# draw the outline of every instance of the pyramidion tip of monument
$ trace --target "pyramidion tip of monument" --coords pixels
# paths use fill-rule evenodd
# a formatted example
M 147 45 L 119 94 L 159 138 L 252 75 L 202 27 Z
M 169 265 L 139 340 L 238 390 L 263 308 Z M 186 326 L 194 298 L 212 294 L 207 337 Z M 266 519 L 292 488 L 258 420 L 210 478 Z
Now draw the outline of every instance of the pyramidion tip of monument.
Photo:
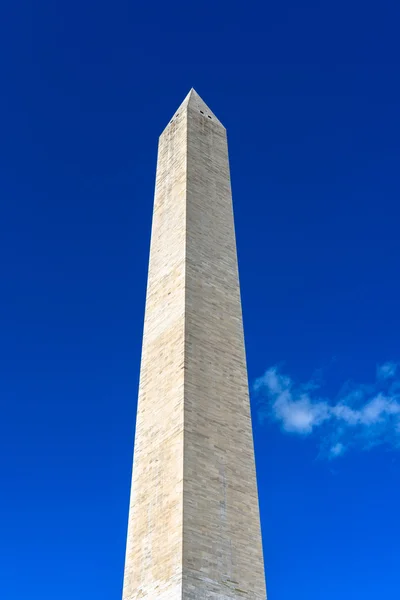
M 223 125 L 220 121 L 203 100 L 196 91 L 193 87 L 192 87 L 177 111 L 178 114 L 182 109 L 193 110 L 202 114 L 206 118 L 212 120 L 217 123 L 223 127 Z
M 205 117 L 215 121 L 222 126 L 222 124 L 220 121 L 196 91 L 193 87 L 191 89 L 187 97 L 188 99 L 188 107 L 200 112 L 200 113 L 204 114 Z

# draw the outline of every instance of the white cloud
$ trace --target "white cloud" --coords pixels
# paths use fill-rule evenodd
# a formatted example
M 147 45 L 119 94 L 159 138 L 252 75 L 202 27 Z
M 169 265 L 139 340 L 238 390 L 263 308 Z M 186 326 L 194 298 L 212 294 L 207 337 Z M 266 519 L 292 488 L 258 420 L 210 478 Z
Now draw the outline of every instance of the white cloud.
M 393 378 L 395 377 L 398 365 L 396 363 L 392 362 L 387 362 L 377 367 L 377 378 L 380 379 L 388 379 Z
M 321 445 L 329 448 L 327 455 L 332 458 L 340 456 L 351 446 L 358 446 L 365 449 L 378 444 L 386 443 L 400 448 L 400 382 L 395 378 L 398 364 L 391 362 L 378 367 L 376 381 L 371 385 L 345 384 L 335 401 L 320 397 L 321 384 L 313 381 L 297 386 L 290 377 L 281 373 L 278 367 L 272 367 L 254 382 L 254 389 L 258 396 L 258 406 L 261 419 L 267 418 L 279 422 L 284 431 L 306 436 L 316 432 L 321 438 Z
M 329 411 L 326 402 L 311 402 L 309 392 L 301 391 L 293 396 L 292 389 L 292 382 L 289 377 L 281 375 L 276 367 L 267 370 L 263 376 L 256 380 L 253 388 L 260 393 L 266 392 L 273 399 L 272 408 L 273 415 L 276 419 L 281 421 L 283 428 L 287 431 L 305 434 L 311 433 L 314 427 L 320 424 L 329 417 Z
M 322 402 L 313 404 L 309 399 L 307 395 L 304 395 L 294 402 L 288 395 L 282 394 L 276 401 L 274 406 L 276 415 L 281 418 L 287 431 L 292 431 L 300 433 L 311 433 L 314 427 L 319 425 L 324 421 L 329 418 L 329 412 L 325 403 Z
M 332 446 L 331 445 L 330 452 L 331 457 L 336 457 L 342 455 L 345 451 L 346 450 L 345 446 L 341 442 L 337 442 L 337 443 Z

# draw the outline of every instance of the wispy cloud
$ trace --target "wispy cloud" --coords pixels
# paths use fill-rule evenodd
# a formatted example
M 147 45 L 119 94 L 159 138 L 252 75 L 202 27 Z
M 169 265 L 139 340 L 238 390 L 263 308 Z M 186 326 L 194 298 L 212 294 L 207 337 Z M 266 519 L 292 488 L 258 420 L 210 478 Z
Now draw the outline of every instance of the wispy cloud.
M 258 399 L 258 409 L 260 420 L 270 419 L 279 423 L 284 431 L 305 436 L 313 434 L 319 436 L 322 454 L 330 458 L 340 457 L 350 448 L 356 446 L 363 449 L 367 449 L 379 444 L 389 444 L 400 449 L 400 381 L 398 363 L 388 362 L 378 366 L 375 383 L 366 385 L 347 382 L 343 387 L 335 399 L 326 398 L 321 395 L 321 383 L 315 380 L 302 384 L 297 384 L 277 367 L 271 367 L 261 377 L 256 380 L 253 387 Z
M 377 370 L 377 378 L 383 380 L 387 379 L 394 378 L 396 374 L 398 365 L 396 363 L 392 362 L 387 362 L 381 365 L 378 365 Z

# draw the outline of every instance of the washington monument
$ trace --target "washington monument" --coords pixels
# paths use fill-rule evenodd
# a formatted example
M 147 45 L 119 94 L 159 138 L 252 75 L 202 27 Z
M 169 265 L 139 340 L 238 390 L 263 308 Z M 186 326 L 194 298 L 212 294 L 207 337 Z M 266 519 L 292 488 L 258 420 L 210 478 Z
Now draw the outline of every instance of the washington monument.
M 191 90 L 160 137 L 159 144 L 145 317 L 123 594 L 125 600 L 266 600 L 266 594 L 245 353 L 226 133 L 225 128 L 195 91 Z

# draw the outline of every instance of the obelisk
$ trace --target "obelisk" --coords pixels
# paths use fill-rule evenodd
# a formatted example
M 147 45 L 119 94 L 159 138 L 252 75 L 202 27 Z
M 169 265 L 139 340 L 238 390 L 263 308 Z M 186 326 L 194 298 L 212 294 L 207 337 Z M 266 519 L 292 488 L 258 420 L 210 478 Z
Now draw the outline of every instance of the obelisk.
M 159 144 L 138 404 L 123 595 L 124 600 L 265 600 L 266 594 L 242 318 L 226 132 L 224 127 L 195 91 L 191 90 L 160 137 Z

